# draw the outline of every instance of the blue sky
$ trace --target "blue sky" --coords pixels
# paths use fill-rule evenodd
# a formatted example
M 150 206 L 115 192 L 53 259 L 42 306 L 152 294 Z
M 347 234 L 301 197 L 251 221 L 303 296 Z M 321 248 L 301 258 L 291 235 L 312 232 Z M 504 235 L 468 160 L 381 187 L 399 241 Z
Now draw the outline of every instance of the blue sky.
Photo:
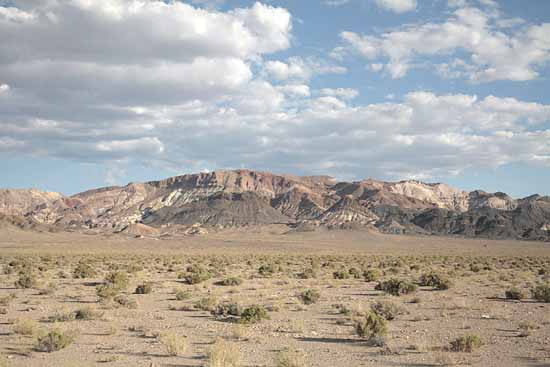
M 0 87 L 0 171 L 0 187 L 34 187 L 71 194 L 94 187 L 155 179 L 186 173 L 227 168 L 249 168 L 296 174 L 329 174 L 343 180 L 357 180 L 370 177 L 387 180 L 414 179 L 446 183 L 469 190 L 504 191 L 518 198 L 535 193 L 550 194 L 550 80 L 550 2 L 542 0 L 518 1 L 466 0 L 392 0 L 226 1 L 191 0 L 187 1 L 119 0 L 100 1 L 0 0 Z

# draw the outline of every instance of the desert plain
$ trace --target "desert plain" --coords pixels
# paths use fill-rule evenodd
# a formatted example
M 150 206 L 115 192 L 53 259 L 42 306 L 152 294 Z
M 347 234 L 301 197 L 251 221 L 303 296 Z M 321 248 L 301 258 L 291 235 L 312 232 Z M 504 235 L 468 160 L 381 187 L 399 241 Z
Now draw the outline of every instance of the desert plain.
M 434 236 L 401 236 L 359 231 L 288 232 L 284 226 L 250 227 L 209 233 L 201 236 L 184 236 L 164 239 L 116 235 L 34 232 L 4 227 L 0 239 L 0 366 L 212 366 L 257 366 L 290 367 L 315 366 L 550 366 L 550 305 L 547 298 L 550 273 L 550 243 L 540 242 L 474 239 Z

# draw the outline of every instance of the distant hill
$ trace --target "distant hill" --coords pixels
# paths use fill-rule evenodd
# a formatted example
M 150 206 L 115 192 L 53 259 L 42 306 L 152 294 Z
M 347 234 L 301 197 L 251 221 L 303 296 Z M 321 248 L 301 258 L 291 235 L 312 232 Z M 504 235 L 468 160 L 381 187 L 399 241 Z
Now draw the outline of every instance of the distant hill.
M 33 224 L 19 227 L 31 228 L 39 224 L 61 229 L 113 232 L 152 236 L 177 233 L 196 234 L 236 227 L 283 224 L 294 230 L 323 228 L 330 229 L 365 229 L 398 234 L 420 234 L 453 235 L 501 239 L 507 238 L 550 241 L 550 197 L 535 195 L 516 200 L 501 192 L 489 193 L 479 190 L 468 192 L 440 183 L 425 183 L 417 181 L 384 182 L 370 179 L 356 182 L 338 182 L 329 176 L 294 176 L 247 170 L 233 170 L 185 175 L 147 183 L 131 183 L 122 187 L 107 187 L 88 191 L 69 197 L 56 193 L 33 190 L 0 190 L 0 213 L 5 223 L 10 216 Z

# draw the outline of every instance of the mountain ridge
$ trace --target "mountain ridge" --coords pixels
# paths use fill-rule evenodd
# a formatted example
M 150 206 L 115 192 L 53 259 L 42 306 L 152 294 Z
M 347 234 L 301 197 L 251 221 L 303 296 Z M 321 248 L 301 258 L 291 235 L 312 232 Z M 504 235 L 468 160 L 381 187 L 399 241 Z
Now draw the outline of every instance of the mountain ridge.
M 351 182 L 339 181 L 329 176 L 298 176 L 243 169 L 188 174 L 147 182 L 133 182 L 123 186 L 112 186 L 92 189 L 70 196 L 32 189 L 28 190 L 0 189 L 0 215 L 30 218 L 34 222 L 66 230 L 84 230 L 100 232 L 127 232 L 135 235 L 142 230 L 146 234 L 194 234 L 220 230 L 230 227 L 256 226 L 283 224 L 294 230 L 302 228 L 354 229 L 361 228 L 389 233 L 452 235 L 493 238 L 511 238 L 550 241 L 550 198 L 536 194 L 517 200 L 502 192 L 490 193 L 480 190 L 467 191 L 455 188 L 444 183 L 426 183 L 416 180 L 390 182 L 368 179 Z

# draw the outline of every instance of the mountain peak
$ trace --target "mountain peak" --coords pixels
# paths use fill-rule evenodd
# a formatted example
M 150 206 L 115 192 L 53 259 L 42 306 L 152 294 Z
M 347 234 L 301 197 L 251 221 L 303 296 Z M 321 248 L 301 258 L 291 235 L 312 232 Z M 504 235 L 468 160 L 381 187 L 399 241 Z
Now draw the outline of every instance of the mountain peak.
M 550 203 L 546 200 L 515 200 L 500 191 L 493 194 L 478 190 L 470 192 L 454 188 L 443 183 L 426 183 L 416 180 L 390 182 L 368 179 L 356 182 L 340 182 L 329 176 L 301 176 L 244 169 L 234 169 L 182 175 L 155 181 L 94 189 L 68 197 L 55 193 L 41 192 L 37 190 L 0 190 L 0 214 L 28 217 L 34 221 L 64 229 L 84 229 L 102 232 L 143 233 L 204 233 L 203 227 L 212 230 L 235 226 L 279 224 L 293 226 L 303 223 L 331 228 L 363 227 L 381 231 L 419 233 L 457 234 L 492 237 L 515 237 L 533 239 L 548 239 L 550 234 L 542 229 L 550 227 Z

